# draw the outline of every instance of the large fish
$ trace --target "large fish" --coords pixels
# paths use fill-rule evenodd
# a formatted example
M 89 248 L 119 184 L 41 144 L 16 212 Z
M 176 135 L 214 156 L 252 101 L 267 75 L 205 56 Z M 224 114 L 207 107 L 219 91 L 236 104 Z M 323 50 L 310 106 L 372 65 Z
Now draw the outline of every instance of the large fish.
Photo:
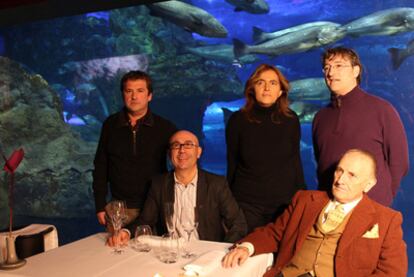
M 298 101 L 296 102 L 292 102 L 289 106 L 289 108 L 293 110 L 297 115 L 298 116 L 301 123 L 310 123 L 312 122 L 315 115 L 322 107 L 322 106 L 317 104 L 317 103 L 302 101 Z
M 235 10 L 236 12 L 243 11 L 254 14 L 264 14 L 269 12 L 269 7 L 267 3 L 263 0 L 226 0 L 226 2 L 230 3 L 230 4 L 235 6 Z
M 234 52 L 236 58 L 237 58 L 247 54 L 263 54 L 273 56 L 277 56 L 282 54 L 286 54 L 303 52 L 329 44 L 341 39 L 345 36 L 345 32 L 341 27 L 331 26 L 314 26 L 305 29 L 287 33 L 274 39 L 255 45 L 246 45 L 241 41 L 233 38 Z
M 403 8 L 396 8 L 379 11 L 366 16 L 362 17 L 343 26 L 345 29 L 348 35 L 354 36 L 373 35 L 393 35 L 398 33 L 410 31 L 414 30 L 414 8 L 401 7 Z
M 260 59 L 255 55 L 246 55 L 242 56 L 236 61 L 233 51 L 233 46 L 228 44 L 217 44 L 213 45 L 210 45 L 194 47 L 186 47 L 187 51 L 191 53 L 202 57 L 207 59 L 219 61 L 225 63 L 233 64 L 236 62 L 242 64 L 248 64 L 253 63 L 258 61 Z
M 326 21 L 316 21 L 314 22 L 306 23 L 273 32 L 265 32 L 261 29 L 255 26 L 253 28 L 253 39 L 256 44 L 259 43 L 273 39 L 289 33 L 300 31 L 311 27 L 334 27 L 338 28 L 342 25 L 332 22 Z
M 393 68 L 394 70 L 398 69 L 404 60 L 408 57 L 414 55 L 414 40 L 411 40 L 407 45 L 407 47 L 405 48 L 389 48 L 388 51 L 390 52 Z
M 330 101 L 330 96 L 331 94 L 329 90 L 326 85 L 324 78 L 305 78 L 307 79 L 302 79 L 291 82 L 291 89 L 289 92 L 289 99 L 293 101 L 315 101 L 313 100 L 322 101 Z
M 199 8 L 180 1 L 171 0 L 163 2 L 151 4 L 147 4 L 152 14 L 166 19 L 177 25 L 182 27 L 188 31 L 197 33 L 203 36 L 210 37 L 227 37 L 227 30 L 217 19 L 207 12 Z

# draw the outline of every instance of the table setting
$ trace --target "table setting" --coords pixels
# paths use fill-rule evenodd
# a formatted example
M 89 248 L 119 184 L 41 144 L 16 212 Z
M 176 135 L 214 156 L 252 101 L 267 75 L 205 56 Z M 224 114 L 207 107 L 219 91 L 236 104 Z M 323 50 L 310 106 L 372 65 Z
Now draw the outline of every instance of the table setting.
M 0 272 L 1 277 L 21 276 L 42 277 L 47 276 L 76 277 L 110 277 L 114 276 L 129 277 L 192 277 L 196 276 L 237 277 L 243 276 L 250 277 L 261 276 L 273 262 L 273 254 L 264 254 L 249 258 L 241 267 L 224 269 L 221 265 L 221 260 L 233 244 L 199 240 L 196 232 L 198 224 L 197 214 L 194 208 L 181 208 L 176 216 L 172 216 L 173 203 L 166 203 L 164 208 L 166 217 L 167 233 L 161 236 L 153 235 L 152 228 L 147 225 L 140 225 L 136 227 L 133 238 L 129 240 L 126 244 L 116 240 L 114 247 L 108 247 L 107 240 L 112 233 L 119 233 L 122 227 L 122 223 L 125 218 L 125 203 L 116 200 L 110 203 L 109 217 L 111 224 L 108 229 L 112 232 L 98 233 L 85 238 L 40 254 L 29 257 L 25 266 L 19 269 Z
M 259 255 L 248 259 L 241 267 L 227 269 L 221 268 L 221 258 L 232 244 L 197 240 L 192 240 L 187 247 L 198 257 L 189 259 L 178 256 L 175 262 L 164 262 L 160 260 L 157 250 L 161 245 L 164 238 L 156 236 L 151 236 L 146 238 L 151 250 L 145 252 L 134 249 L 133 240 L 129 241 L 128 245 L 124 246 L 121 254 L 115 254 L 112 248 L 105 245 L 108 235 L 107 233 L 98 233 L 80 240 L 28 258 L 27 263 L 24 267 L 11 271 L 1 271 L 0 275 L 5 277 L 18 276 L 42 277 L 47 276 L 76 277 L 89 277 L 93 276 L 106 277 L 118 276 L 127 277 L 134 277 L 138 276 L 147 277 L 170 277 L 188 276 L 196 276 L 237 277 L 243 276 L 250 277 L 262 276 L 268 266 L 272 264 L 273 254 Z M 209 266 L 197 269 L 198 262 L 209 261 Z

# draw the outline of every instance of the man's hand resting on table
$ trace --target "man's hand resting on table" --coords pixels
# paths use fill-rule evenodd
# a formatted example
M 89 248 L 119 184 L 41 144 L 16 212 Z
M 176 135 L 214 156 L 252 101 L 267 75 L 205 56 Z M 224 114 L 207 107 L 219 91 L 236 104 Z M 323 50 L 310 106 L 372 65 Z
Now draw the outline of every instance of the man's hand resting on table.
M 237 246 L 237 247 L 233 249 L 228 253 L 225 255 L 222 261 L 222 265 L 225 269 L 230 267 L 232 268 L 242 264 L 246 261 L 249 256 L 249 252 L 248 248 L 241 246 Z

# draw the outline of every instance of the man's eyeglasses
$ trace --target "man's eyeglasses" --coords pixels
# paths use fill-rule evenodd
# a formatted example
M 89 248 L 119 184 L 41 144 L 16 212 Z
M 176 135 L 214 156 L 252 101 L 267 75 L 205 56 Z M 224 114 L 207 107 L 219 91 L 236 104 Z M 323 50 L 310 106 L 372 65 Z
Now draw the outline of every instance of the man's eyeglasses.
M 192 149 L 196 147 L 198 147 L 199 146 L 193 143 L 194 142 L 190 142 L 180 143 L 177 142 L 175 143 L 170 144 L 170 149 L 173 150 L 177 150 L 181 149 L 182 146 L 185 149 Z
M 325 73 L 326 73 L 330 71 L 331 70 L 340 71 L 348 67 L 352 67 L 352 65 L 342 64 L 335 64 L 331 65 L 328 65 L 324 66 L 322 70 L 324 74 Z

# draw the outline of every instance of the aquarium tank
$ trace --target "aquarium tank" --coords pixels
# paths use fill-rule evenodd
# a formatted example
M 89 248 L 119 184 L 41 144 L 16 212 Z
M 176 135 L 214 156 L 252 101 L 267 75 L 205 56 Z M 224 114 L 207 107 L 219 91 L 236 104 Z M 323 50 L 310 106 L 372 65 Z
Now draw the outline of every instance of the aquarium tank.
M 316 172 L 311 133 L 312 120 L 316 112 L 330 102 L 330 93 L 325 84 L 321 64 L 321 54 L 330 47 L 339 46 L 351 47 L 358 52 L 364 67 L 361 85 L 363 89 L 392 103 L 400 115 L 408 137 L 410 156 L 410 170 L 403 180 L 392 207 L 402 212 L 404 219 L 403 228 L 409 254 L 410 275 L 414 273 L 414 171 L 413 167 L 414 121 L 414 2 L 410 0 L 384 0 L 362 1 L 334 0 L 266 0 L 244 1 L 222 0 L 175 1 L 168 13 L 155 4 L 138 5 L 5 26 L 0 29 L 0 147 L 7 157 L 20 146 L 25 152 L 25 157 L 16 172 L 14 194 L 15 224 L 48 223 L 57 226 L 61 245 L 104 230 L 96 221 L 92 191 L 93 161 L 103 121 L 111 114 L 120 110 L 123 104 L 119 84 L 122 75 L 131 70 L 144 70 L 153 77 L 154 93 L 150 106 L 152 111 L 174 122 L 178 128 L 191 130 L 200 138 L 203 154 L 200 163 L 202 168 L 222 175 L 226 173 L 225 124 L 230 115 L 244 105 L 244 85 L 249 76 L 259 64 L 266 63 L 277 66 L 291 83 L 290 106 L 298 115 L 301 123 L 301 156 L 308 188 L 317 189 Z M 7 177 L 5 173 L 0 178 L 0 229 L 8 228 Z

